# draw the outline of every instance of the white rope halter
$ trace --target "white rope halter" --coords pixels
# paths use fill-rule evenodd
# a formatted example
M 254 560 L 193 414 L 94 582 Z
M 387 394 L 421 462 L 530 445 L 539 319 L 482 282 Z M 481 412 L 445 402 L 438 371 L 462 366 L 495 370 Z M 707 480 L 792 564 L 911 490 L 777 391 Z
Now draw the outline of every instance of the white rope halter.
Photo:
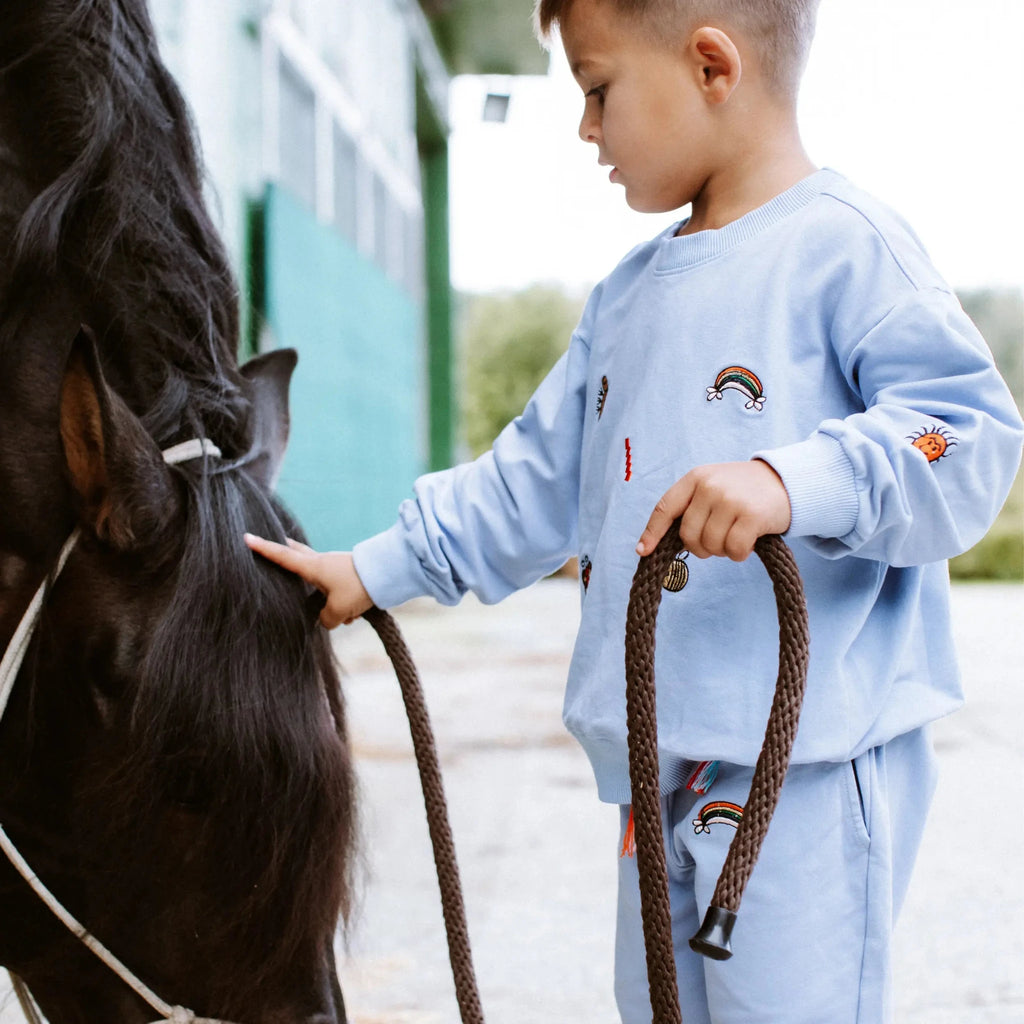
M 225 1022 L 196 1017 L 192 1010 L 167 1003 L 150 989 L 84 927 L 60 902 L 38 877 L 10 839 L 0 823 L 0 847 L 11 863 L 51 912 L 91 951 L 160 1015 L 161 1019 L 157 1024 L 167 1021 L 177 1024 L 229 1024 Z M 44 579 L 34 595 L 20 622 L 0 663 L 0 720 L 5 712 L 12 690 L 37 624 L 45 595 L 48 580 Z M 187 441 L 162 451 L 166 464 L 174 464 L 204 457 L 220 457 L 221 451 L 206 438 Z M 30 1024 L 42 1024 L 43 1019 L 26 985 L 12 973 L 15 991 Z M 80 530 L 76 529 L 64 544 L 50 579 L 56 579 L 63 569 L 78 539 Z

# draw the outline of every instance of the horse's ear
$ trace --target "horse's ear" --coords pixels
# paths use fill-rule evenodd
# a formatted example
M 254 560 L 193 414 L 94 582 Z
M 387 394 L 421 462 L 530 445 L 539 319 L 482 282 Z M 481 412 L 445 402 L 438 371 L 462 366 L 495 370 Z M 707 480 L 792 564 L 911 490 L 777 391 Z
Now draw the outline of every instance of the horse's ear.
M 84 327 L 73 341 L 63 380 L 60 399 L 60 430 L 68 473 L 81 524 L 94 532 L 99 539 L 119 550 L 130 551 L 154 540 L 179 513 L 181 498 L 159 449 L 135 415 L 104 380 L 92 334 Z
M 266 491 L 272 491 L 276 483 L 287 445 L 290 425 L 289 402 L 288 394 L 291 377 L 299 357 L 294 349 L 277 349 L 253 358 L 242 366 L 242 374 L 250 384 L 253 409 L 253 440 L 249 455 L 247 469 Z

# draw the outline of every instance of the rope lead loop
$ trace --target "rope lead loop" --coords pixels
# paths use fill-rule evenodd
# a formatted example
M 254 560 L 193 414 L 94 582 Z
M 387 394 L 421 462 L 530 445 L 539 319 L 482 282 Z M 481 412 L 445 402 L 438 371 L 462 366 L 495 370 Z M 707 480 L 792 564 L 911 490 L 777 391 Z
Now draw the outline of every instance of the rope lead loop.
M 654 551 L 640 560 L 632 583 L 626 622 L 626 692 L 629 757 L 643 923 L 655 1024 L 681 1024 L 671 930 L 666 861 L 661 823 L 654 671 L 655 628 L 663 581 L 673 559 L 682 549 L 677 518 Z M 801 579 L 792 553 L 780 536 L 770 535 L 759 538 L 754 548 L 773 583 L 779 622 L 779 670 L 775 693 L 743 818 L 734 836 L 704 922 L 690 943 L 692 949 L 714 959 L 725 960 L 731 956 L 730 938 L 743 893 L 758 856 L 776 806 L 789 763 L 806 685 L 809 645 L 807 611 Z

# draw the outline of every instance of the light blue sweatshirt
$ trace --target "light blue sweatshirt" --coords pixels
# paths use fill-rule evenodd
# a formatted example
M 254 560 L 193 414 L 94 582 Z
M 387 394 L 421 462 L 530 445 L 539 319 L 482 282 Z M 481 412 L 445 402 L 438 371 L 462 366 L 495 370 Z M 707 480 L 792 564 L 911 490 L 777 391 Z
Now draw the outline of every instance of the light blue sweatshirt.
M 984 342 L 904 221 L 834 172 L 823 169 L 723 229 L 676 237 L 677 224 L 632 252 L 592 293 L 569 347 L 523 412 L 477 461 L 419 479 L 394 528 L 355 546 L 355 567 L 377 605 L 388 608 L 420 594 L 454 604 L 467 589 L 491 603 L 555 570 L 573 553 L 581 560 L 582 613 L 563 706 L 565 723 L 589 754 L 603 801 L 629 803 L 624 683 L 624 627 L 637 541 L 658 499 L 678 479 L 700 464 L 761 458 L 776 468 L 789 494 L 793 519 L 787 537 L 803 577 L 809 609 L 811 652 L 806 700 L 794 750 L 794 762 L 842 761 L 952 711 L 963 701 L 951 633 L 946 561 L 984 535 L 1004 501 L 1021 457 L 1022 420 Z M 716 759 L 750 766 L 759 753 L 776 678 L 779 633 L 771 585 L 757 557 L 741 562 L 690 557 L 677 566 L 658 613 L 656 661 L 662 791 L 682 786 L 688 761 Z

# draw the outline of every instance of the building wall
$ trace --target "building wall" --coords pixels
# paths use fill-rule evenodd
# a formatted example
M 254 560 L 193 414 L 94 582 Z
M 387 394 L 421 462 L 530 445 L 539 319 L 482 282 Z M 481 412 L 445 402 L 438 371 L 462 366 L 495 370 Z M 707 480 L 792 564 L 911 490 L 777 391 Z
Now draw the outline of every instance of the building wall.
M 351 242 L 337 233 L 324 230 L 306 208 L 281 186 L 269 185 L 265 200 L 267 251 L 267 318 L 273 336 L 298 338 L 300 358 L 292 383 L 292 428 L 289 449 L 278 486 L 283 498 L 299 515 L 315 547 L 346 547 L 393 522 L 398 504 L 424 467 L 422 362 L 419 347 L 408 342 L 418 336 L 422 310 L 393 279 L 357 252 Z
M 426 253 L 419 130 L 423 101 L 423 15 L 409 0 L 155 0 L 150 0 L 164 55 L 192 107 L 211 178 L 210 202 L 231 252 L 242 285 L 249 352 L 280 346 L 297 348 L 301 360 L 292 385 L 292 437 L 278 489 L 319 547 L 344 547 L 388 524 L 431 455 L 428 372 L 438 372 L 428 357 Z
M 215 221 L 231 253 L 236 269 L 244 274 L 246 256 L 246 196 L 257 194 L 262 186 L 260 78 L 260 46 L 254 27 L 258 20 L 260 0 L 149 0 L 151 13 L 165 63 L 177 79 L 189 103 L 200 139 L 203 158 L 208 170 L 207 199 Z

